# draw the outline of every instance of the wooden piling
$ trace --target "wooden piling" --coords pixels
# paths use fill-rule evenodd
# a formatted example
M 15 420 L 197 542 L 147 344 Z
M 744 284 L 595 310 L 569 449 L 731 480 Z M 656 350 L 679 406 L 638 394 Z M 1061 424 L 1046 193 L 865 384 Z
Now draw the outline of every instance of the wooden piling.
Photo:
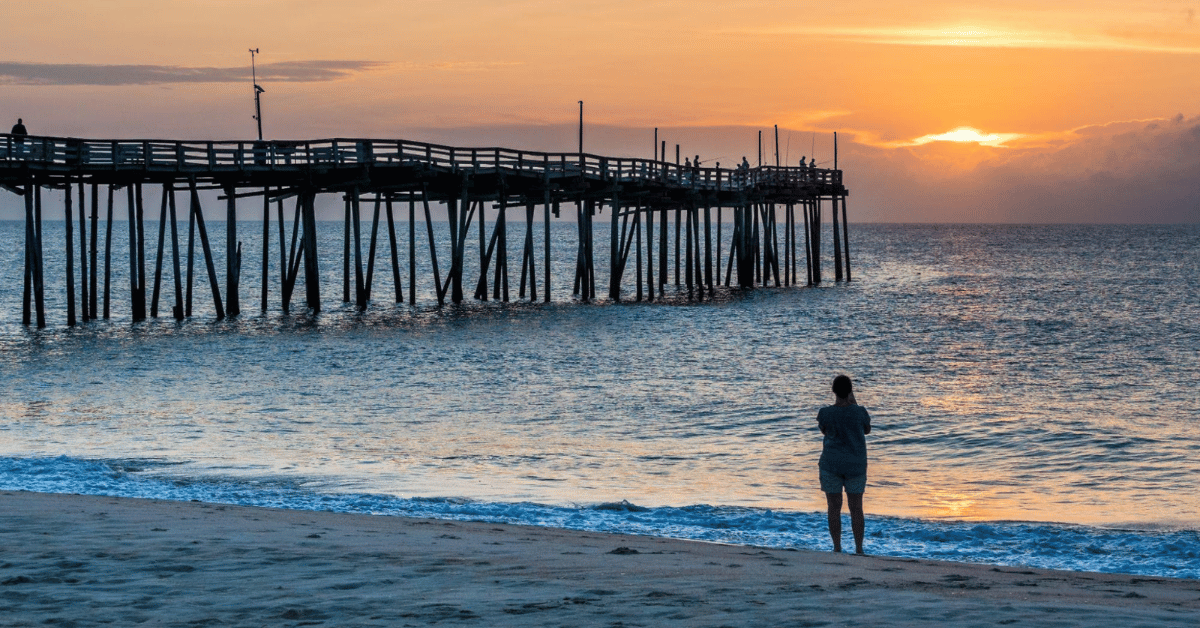
M 357 308 L 361 311 L 366 308 L 365 295 L 365 279 L 361 238 L 360 195 L 357 187 L 351 190 L 349 194 L 349 200 L 352 216 L 354 252 L 354 262 L 355 280 L 354 301 Z
M 88 288 L 89 273 L 87 237 L 87 223 L 85 199 L 85 185 L 81 177 L 78 183 L 78 195 L 80 242 L 80 295 L 79 308 L 82 320 L 86 322 L 91 318 L 90 302 Z
M 111 313 L 110 305 L 111 291 L 111 264 L 113 217 L 114 211 L 114 186 L 108 185 L 105 245 L 104 295 L 103 318 L 106 320 L 110 319 Z
M 186 283 L 185 312 L 185 317 L 191 318 L 192 314 L 194 281 L 195 275 L 194 269 L 195 257 L 196 217 L 196 209 L 199 204 L 195 189 L 195 179 L 189 179 L 189 207 L 188 246 L 187 253 L 188 263 Z M 288 311 L 284 303 L 284 312 Z
M 145 246 L 144 211 L 143 187 L 141 183 L 134 184 L 136 212 L 137 249 L 136 253 L 137 261 L 137 285 L 134 309 L 137 321 L 145 320 L 147 312 L 146 301 L 146 269 Z
M 268 308 L 269 270 L 270 228 L 270 188 L 268 187 L 263 189 L 263 218 L 262 251 L 261 288 L 261 311 L 265 313 Z
M 303 198 L 303 214 L 305 279 L 306 289 L 307 306 L 315 314 L 319 314 L 321 310 L 319 262 L 317 251 L 317 235 L 315 213 L 315 201 L 316 191 L 312 189 L 306 189 L 302 190 Z
M 404 301 L 403 292 L 403 283 L 401 279 L 398 255 L 398 245 L 396 232 L 394 223 L 393 206 L 393 198 L 390 194 L 386 197 L 385 208 L 389 233 L 390 250 L 395 298 L 395 303 L 401 303 Z M 410 220 L 410 233 L 412 229 L 412 225 Z M 410 256 L 412 255 L 410 248 Z
M 668 249 L 668 209 L 665 205 L 661 210 L 659 240 L 659 268 L 658 283 L 660 295 L 667 284 L 667 279 L 668 267 L 667 263 Z
M 705 283 L 711 295 L 714 288 L 713 275 L 713 248 L 711 224 L 711 208 L 706 204 L 704 208 L 705 259 L 704 269 L 705 271 Z
M 225 192 L 227 196 L 226 213 L 226 296 L 226 311 L 229 316 L 236 316 L 240 314 L 240 307 L 239 290 L 241 261 L 240 244 L 237 239 L 236 190 L 233 186 L 225 186 Z
M 24 263 L 23 294 L 22 299 L 22 324 L 28 327 L 32 322 L 32 313 L 33 271 L 34 261 L 33 246 L 34 242 L 33 229 L 33 189 L 32 178 L 30 178 L 24 190 L 25 218 Z
M 366 274 L 364 282 L 364 296 L 362 300 L 364 308 L 371 301 L 375 261 L 382 200 L 377 194 L 375 199 L 372 222 L 372 226 L 368 249 Z
M 303 195 L 297 195 L 294 210 L 292 231 L 289 249 L 285 252 L 281 249 L 281 255 L 285 255 L 283 266 L 283 275 L 281 279 L 281 293 L 282 309 L 284 313 L 290 313 L 290 303 L 299 273 L 299 265 L 304 255 L 304 246 L 298 246 L 300 234 L 302 230 L 302 219 L 304 212 L 303 207 L 304 199 Z M 279 215 L 281 222 L 281 234 L 284 233 L 282 220 L 283 214 L 281 205 Z M 281 246 L 284 244 L 281 235 Z
M 344 237 L 343 250 L 343 293 L 342 302 L 346 304 L 350 302 L 351 238 L 351 215 L 352 209 L 350 199 L 344 196 L 344 224 L 343 233 Z
M 675 215 L 674 269 L 675 279 L 675 284 L 677 288 L 681 285 L 680 265 L 681 261 L 680 254 L 682 220 L 681 222 L 682 209 L 676 206 Z
M 839 202 L 839 197 L 835 195 L 831 197 L 832 210 L 831 214 L 832 222 L 833 248 L 835 275 L 835 282 L 842 281 L 841 237 L 840 231 L 838 206 Z
M 845 280 L 850 283 L 851 280 L 850 248 L 849 244 L 847 212 L 846 205 L 846 196 L 841 196 L 842 220 L 842 225 L 843 247 L 845 270 Z
M 415 200 L 411 192 L 409 198 L 409 267 L 410 271 L 409 280 L 409 305 L 416 305 L 415 289 L 416 281 L 415 237 Z
M 35 238 L 34 259 L 35 263 L 33 281 L 35 308 L 38 328 L 46 328 L 45 293 L 44 266 L 44 251 L 42 203 L 41 185 L 33 185 L 33 190 L 35 214 L 34 221 Z
M 173 309 L 174 318 L 181 321 L 184 317 L 184 312 L 180 255 L 178 235 L 175 192 L 172 183 L 167 183 L 164 187 L 164 193 L 169 197 L 169 212 L 171 229 L 173 271 L 175 303 Z
M 164 185 L 163 193 L 161 196 L 157 253 L 155 263 L 154 284 L 152 292 L 150 318 L 157 318 L 158 314 L 158 307 L 161 288 L 161 277 L 165 244 L 165 234 L 167 222 L 168 198 Z
M 654 300 L 654 208 L 651 204 L 646 210 L 646 294 L 648 300 Z
M 284 201 L 282 195 L 276 199 L 276 213 L 279 236 L 279 265 L 280 283 L 281 309 L 284 313 L 288 312 L 288 305 L 282 301 L 287 300 L 285 296 L 288 292 L 286 286 L 288 279 L 290 267 L 288 260 L 286 229 L 286 225 L 284 217 Z
M 191 212 L 194 218 L 201 243 L 214 302 L 214 307 L 217 319 L 224 319 L 226 314 L 221 295 L 212 254 L 195 179 L 193 178 L 190 183 Z
M 99 187 L 97 183 L 92 183 L 91 190 L 91 218 L 90 249 L 91 263 L 90 268 L 89 317 L 92 321 L 98 318 L 98 297 L 97 293 L 98 283 L 98 241 Z
M 73 217 L 72 200 L 72 183 L 68 180 L 65 185 L 64 207 L 65 211 L 66 282 L 67 286 L 67 326 L 75 326 L 77 322 L 76 317 L 76 305 L 74 277 Z

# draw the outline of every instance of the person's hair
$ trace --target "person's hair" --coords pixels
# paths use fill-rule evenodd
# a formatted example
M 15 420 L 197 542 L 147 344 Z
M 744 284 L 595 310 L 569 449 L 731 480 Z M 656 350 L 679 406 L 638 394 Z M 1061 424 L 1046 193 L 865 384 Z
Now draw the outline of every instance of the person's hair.
M 853 387 L 851 379 L 845 375 L 839 375 L 834 378 L 832 385 L 832 390 L 838 398 L 847 398 L 853 391 Z

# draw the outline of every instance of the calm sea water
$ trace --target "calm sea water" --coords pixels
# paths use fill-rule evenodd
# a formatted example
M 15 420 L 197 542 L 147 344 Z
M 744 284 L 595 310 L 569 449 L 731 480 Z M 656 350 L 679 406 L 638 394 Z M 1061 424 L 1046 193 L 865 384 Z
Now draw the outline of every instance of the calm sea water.
M 814 418 L 838 372 L 855 378 L 858 401 L 871 411 L 868 552 L 1200 578 L 1200 242 L 1198 226 L 1046 226 L 852 225 L 853 283 L 723 293 L 699 305 L 669 285 L 669 303 L 583 305 L 571 300 L 575 225 L 554 223 L 554 304 L 482 303 L 436 309 L 423 222 L 418 224 L 418 304 L 394 304 L 388 248 L 375 271 L 374 302 L 364 314 L 341 302 L 342 225 L 322 223 L 323 314 L 283 316 L 278 308 L 278 250 L 272 250 L 269 311 L 260 312 L 261 224 L 243 223 L 242 316 L 217 323 L 200 263 L 193 320 L 129 322 L 126 223 L 114 223 L 113 319 L 65 328 L 62 222 L 45 223 L 50 328 L 40 331 L 20 325 L 24 223 L 0 222 L 0 488 L 129 495 L 518 522 L 794 547 L 828 547 L 815 468 L 821 445 Z M 524 226 L 510 222 L 510 284 L 516 298 Z M 224 285 L 224 224 L 209 223 Z M 407 215 L 398 227 L 403 279 L 407 281 Z M 597 224 L 597 249 L 607 250 L 608 224 Z M 599 292 L 605 292 L 607 260 L 597 260 Z M 163 281 L 164 303 L 173 303 L 173 282 Z M 149 222 L 146 240 L 156 243 L 157 223 Z M 542 288 L 540 236 L 537 244 L 539 292 Z

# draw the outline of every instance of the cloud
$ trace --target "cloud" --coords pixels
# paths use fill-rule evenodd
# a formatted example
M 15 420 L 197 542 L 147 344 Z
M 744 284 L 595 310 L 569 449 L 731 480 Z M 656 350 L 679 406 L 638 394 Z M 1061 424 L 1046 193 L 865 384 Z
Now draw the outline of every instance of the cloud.
M 1100 223 L 1200 223 L 1200 141 L 1200 117 L 1186 118 L 1181 115 L 1168 119 L 1123 122 L 1085 127 L 1061 134 L 1059 144 L 999 149 L 963 143 L 933 142 L 919 147 L 891 148 L 853 144 L 847 147 L 847 181 L 861 220 L 892 222 Z M 970 168 L 948 168 L 944 164 L 974 159 L 976 163 Z
M 107 86 L 245 82 L 251 79 L 250 67 L 192 67 L 161 65 L 56 64 L 0 62 L 0 84 L 15 85 L 58 86 L 76 85 Z M 380 62 L 351 60 L 302 60 L 264 64 L 257 67 L 259 81 L 284 82 L 325 82 L 348 78 L 358 73 L 386 65 Z

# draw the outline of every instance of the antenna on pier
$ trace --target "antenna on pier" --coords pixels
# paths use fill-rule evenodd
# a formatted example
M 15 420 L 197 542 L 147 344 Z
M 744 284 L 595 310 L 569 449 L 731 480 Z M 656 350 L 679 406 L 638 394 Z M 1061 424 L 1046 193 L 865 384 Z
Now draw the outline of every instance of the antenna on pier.
M 255 106 L 255 114 L 253 117 L 257 123 L 258 138 L 261 142 L 263 138 L 261 112 L 260 94 L 266 91 L 257 84 L 256 76 L 255 55 L 259 53 L 259 48 L 249 49 L 252 59 L 252 81 L 254 90 Z

